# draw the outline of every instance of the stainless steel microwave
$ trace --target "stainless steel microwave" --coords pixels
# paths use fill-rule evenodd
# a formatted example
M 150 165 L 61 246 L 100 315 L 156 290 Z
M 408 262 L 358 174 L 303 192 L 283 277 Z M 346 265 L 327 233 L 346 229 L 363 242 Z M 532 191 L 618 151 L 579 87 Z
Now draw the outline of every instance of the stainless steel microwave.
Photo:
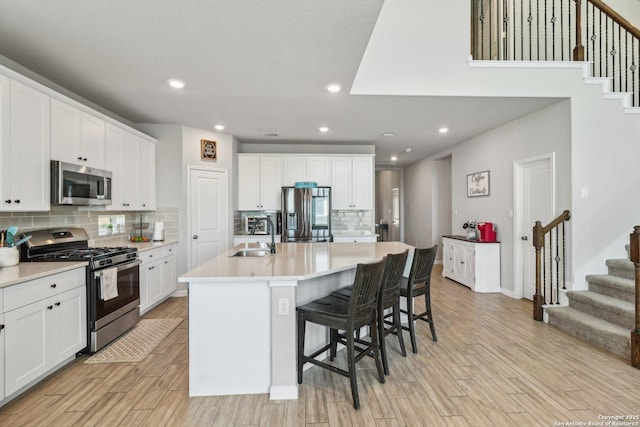
M 75 205 L 88 206 L 111 205 L 112 173 L 104 170 L 52 160 L 51 163 L 51 205 Z

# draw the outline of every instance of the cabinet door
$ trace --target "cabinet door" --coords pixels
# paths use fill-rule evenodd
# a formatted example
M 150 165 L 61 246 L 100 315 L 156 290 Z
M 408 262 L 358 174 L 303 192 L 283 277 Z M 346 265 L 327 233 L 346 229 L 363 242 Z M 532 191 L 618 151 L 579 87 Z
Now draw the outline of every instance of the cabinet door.
M 51 159 L 77 164 L 83 164 L 80 149 L 82 141 L 82 112 L 78 109 L 64 103 L 56 99 L 51 99 Z
M 105 166 L 107 170 L 112 172 L 112 204 L 107 208 L 113 210 L 125 210 L 123 199 L 123 151 L 125 135 L 126 132 L 122 129 L 107 123 L 106 128 Z
M 4 210 L 21 211 L 48 211 L 50 206 L 50 97 L 15 81 L 11 81 L 10 112 L 10 161 L 11 173 L 10 184 L 11 192 L 10 203 L 3 203 Z
M 82 157 L 82 164 L 91 167 L 101 169 L 105 169 L 105 121 L 89 114 L 82 112 L 82 143 L 80 151 L 78 155 Z
M 351 198 L 352 165 L 351 161 L 351 157 L 333 157 L 331 163 L 331 172 L 332 178 L 331 182 L 332 192 L 332 210 L 346 210 L 353 209 Z
M 285 156 L 282 158 L 283 164 L 282 168 L 283 170 L 283 175 L 282 186 L 294 186 L 295 182 L 306 181 L 307 179 L 307 168 L 306 157 L 302 156 Z
M 121 183 L 115 185 L 121 185 L 121 189 L 123 210 L 138 210 L 140 165 L 140 154 L 138 140 L 137 136 L 129 132 L 125 132 L 124 139 L 124 143 L 122 153 L 122 164 Z
M 50 320 L 47 321 L 47 335 L 50 336 L 51 345 L 47 365 L 50 367 L 54 366 L 72 356 L 77 352 L 86 347 L 87 341 L 86 287 L 80 287 L 60 294 L 47 300 L 46 305 L 46 309 L 53 307 L 50 311 Z
M 165 297 L 171 295 L 177 288 L 176 265 L 176 255 L 172 255 L 167 257 L 162 260 L 162 284 L 163 282 L 162 291 L 162 296 Z
M 306 159 L 306 166 L 307 172 L 306 177 L 306 181 L 316 182 L 320 186 L 332 186 L 332 171 L 331 158 L 324 156 L 308 156 Z
M 373 159 L 370 157 L 353 157 L 352 162 L 352 208 L 360 210 L 373 210 Z
M 139 210 L 155 210 L 156 204 L 156 182 L 155 178 L 156 168 L 156 148 L 153 142 L 138 138 L 140 161 L 139 170 Z
M 5 334 L 6 336 L 5 327 L 5 320 L 4 315 L 0 314 L 0 402 L 4 399 L 5 395 Z
M 5 313 L 6 330 L 5 341 L 5 395 L 10 395 L 44 373 L 47 369 L 46 360 L 47 347 L 46 332 L 47 314 L 44 301 L 40 301 Z
M 447 242 L 448 241 L 443 241 L 443 276 L 450 276 L 453 271 L 453 258 L 452 247 L 451 243 Z
M 11 170 L 10 123 L 10 80 L 0 74 L 0 166 L 2 169 L 0 172 L 0 210 L 11 210 L 6 206 L 10 207 L 11 187 Z
M 146 311 L 154 304 L 162 298 L 162 260 L 158 260 L 151 262 L 145 263 L 140 266 L 140 309 L 141 313 Z
M 474 246 L 464 246 L 463 249 L 462 276 L 462 281 L 473 289 L 474 289 L 475 281 L 475 250 Z
M 461 283 L 466 284 L 463 279 L 464 277 L 464 247 L 458 244 L 453 243 L 452 248 L 452 269 L 451 278 Z
M 260 162 L 260 180 L 259 184 L 260 188 L 260 196 L 261 200 L 260 207 L 261 210 L 281 210 L 281 195 L 283 163 L 281 157 L 270 157 L 261 157 Z
M 237 190 L 238 198 L 238 210 L 260 210 L 260 156 L 238 156 L 238 186 Z

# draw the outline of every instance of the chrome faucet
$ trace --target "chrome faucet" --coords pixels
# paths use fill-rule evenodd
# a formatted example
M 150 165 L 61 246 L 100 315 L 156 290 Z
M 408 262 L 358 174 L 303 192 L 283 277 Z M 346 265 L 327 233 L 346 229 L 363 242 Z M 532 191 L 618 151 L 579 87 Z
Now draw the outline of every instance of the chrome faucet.
M 271 243 L 269 246 L 271 255 L 276 253 L 275 234 L 275 228 L 270 216 L 267 216 L 268 227 L 269 227 L 271 235 Z

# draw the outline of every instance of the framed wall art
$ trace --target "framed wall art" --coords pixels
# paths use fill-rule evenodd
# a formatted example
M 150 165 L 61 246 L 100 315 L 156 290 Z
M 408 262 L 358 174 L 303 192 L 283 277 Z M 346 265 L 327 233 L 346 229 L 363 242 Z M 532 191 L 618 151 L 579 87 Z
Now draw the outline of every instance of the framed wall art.
M 211 141 L 203 139 L 201 141 L 201 160 L 217 160 L 217 146 L 216 141 Z
M 474 173 L 467 175 L 467 196 L 471 197 L 490 196 L 490 171 L 483 171 L 481 172 Z

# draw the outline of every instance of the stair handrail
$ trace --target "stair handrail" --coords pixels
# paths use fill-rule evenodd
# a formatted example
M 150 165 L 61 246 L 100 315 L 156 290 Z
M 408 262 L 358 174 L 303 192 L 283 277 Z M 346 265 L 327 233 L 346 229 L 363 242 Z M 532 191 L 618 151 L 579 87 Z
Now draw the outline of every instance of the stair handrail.
M 631 262 L 633 262 L 635 269 L 635 321 L 634 330 L 631 331 L 630 344 L 631 342 L 631 365 L 636 368 L 640 369 L 640 226 L 635 226 L 633 233 L 630 234 L 630 239 L 629 254 Z
M 542 264 L 543 260 L 541 251 L 544 246 L 545 235 L 550 232 L 558 226 L 571 218 L 571 214 L 569 210 L 564 210 L 561 214 L 544 227 L 540 221 L 536 221 L 533 230 L 533 244 L 536 254 L 536 289 L 533 298 L 533 316 L 534 320 L 541 321 L 543 320 L 543 306 L 545 302 L 542 292 Z

